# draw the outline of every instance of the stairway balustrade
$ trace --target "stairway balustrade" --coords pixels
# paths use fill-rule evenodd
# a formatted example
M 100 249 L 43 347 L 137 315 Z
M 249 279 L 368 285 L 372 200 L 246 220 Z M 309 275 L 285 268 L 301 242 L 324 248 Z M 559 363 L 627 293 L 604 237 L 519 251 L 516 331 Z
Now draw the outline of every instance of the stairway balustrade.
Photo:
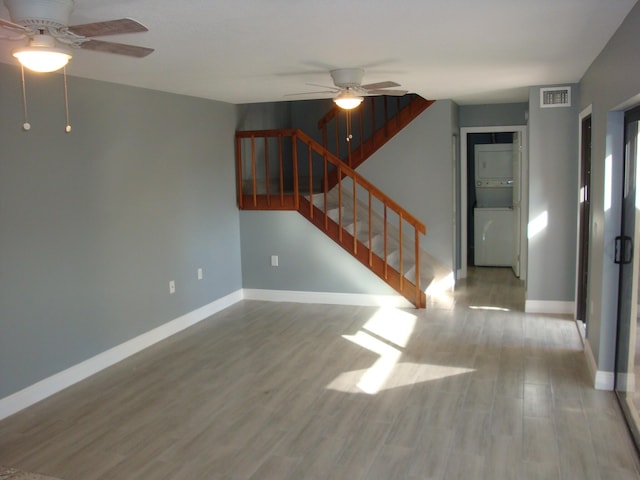
M 254 210 L 296 210 L 416 306 L 422 309 L 427 301 L 420 282 L 420 236 L 426 233 L 425 225 L 325 147 L 297 128 L 280 130 L 242 131 L 236 132 L 237 179 L 238 204 L 241 209 Z
M 323 146 L 351 167 L 356 168 L 387 142 L 434 102 L 423 98 L 415 94 L 409 94 L 401 97 L 379 96 L 366 97 L 361 105 L 355 110 L 344 110 L 335 106 L 318 121 L 318 128 L 321 132 Z

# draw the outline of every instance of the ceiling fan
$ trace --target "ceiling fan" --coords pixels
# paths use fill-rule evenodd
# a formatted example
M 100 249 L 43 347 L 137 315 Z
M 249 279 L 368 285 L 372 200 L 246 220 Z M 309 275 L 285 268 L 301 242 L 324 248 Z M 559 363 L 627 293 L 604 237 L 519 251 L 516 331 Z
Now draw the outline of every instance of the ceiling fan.
M 119 34 L 144 32 L 149 31 L 145 26 L 134 20 L 127 18 L 68 26 L 69 18 L 74 7 L 74 0 L 3 0 L 9 11 L 11 21 L 0 18 L 0 27 L 17 35 L 11 36 L 0 36 L 0 38 L 12 40 L 28 39 L 28 46 L 15 49 L 12 53 L 25 67 L 38 71 L 55 71 L 64 66 L 71 58 L 71 52 L 67 47 L 71 47 L 141 58 L 155 51 L 151 48 L 99 40 L 92 38 L 103 36 Z M 46 65 L 35 63 L 34 58 L 44 54 L 51 63 Z
M 407 90 L 389 89 L 401 86 L 397 83 L 392 81 L 386 81 L 362 85 L 362 79 L 364 75 L 364 70 L 360 68 L 343 68 L 331 70 L 330 74 L 333 80 L 334 87 L 327 86 L 309 83 L 308 85 L 316 86 L 328 89 L 327 90 L 294 94 L 289 95 L 322 94 L 332 93 L 337 95 L 333 99 L 338 106 L 344 109 L 351 109 L 357 107 L 363 100 L 363 96 L 379 95 L 402 96 L 409 92 Z

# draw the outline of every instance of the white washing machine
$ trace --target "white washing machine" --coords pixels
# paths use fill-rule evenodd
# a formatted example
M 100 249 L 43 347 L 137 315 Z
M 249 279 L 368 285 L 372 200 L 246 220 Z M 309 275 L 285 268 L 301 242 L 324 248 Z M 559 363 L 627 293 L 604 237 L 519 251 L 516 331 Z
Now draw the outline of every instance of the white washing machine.
M 505 207 L 474 208 L 474 264 L 478 266 L 511 266 L 513 261 L 514 247 L 513 222 L 513 208 Z

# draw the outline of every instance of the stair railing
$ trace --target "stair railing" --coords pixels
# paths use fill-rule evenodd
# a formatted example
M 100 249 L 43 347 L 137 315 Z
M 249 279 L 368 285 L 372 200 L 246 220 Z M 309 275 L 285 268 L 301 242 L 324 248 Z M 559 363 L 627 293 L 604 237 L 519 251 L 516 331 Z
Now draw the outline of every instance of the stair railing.
M 420 286 L 420 235 L 427 233 L 424 224 L 310 136 L 298 129 L 247 131 L 236 132 L 238 202 L 240 209 L 273 209 L 298 211 L 418 307 L 424 307 L 425 298 Z M 413 268 L 413 279 L 404 277 Z M 374 238 L 374 231 L 382 231 L 381 237 Z M 330 178 L 338 179 L 334 187 L 330 185 Z M 410 243 L 412 247 L 408 252 L 405 244 Z M 396 232 L 399 238 L 392 238 L 392 232 Z
M 360 106 L 355 110 L 344 110 L 336 106 L 332 107 L 318 122 L 318 128 L 321 132 L 322 145 L 353 168 L 357 167 L 373 152 L 391 138 L 413 119 L 433 103 L 415 94 L 408 94 L 402 97 L 378 96 L 366 97 Z

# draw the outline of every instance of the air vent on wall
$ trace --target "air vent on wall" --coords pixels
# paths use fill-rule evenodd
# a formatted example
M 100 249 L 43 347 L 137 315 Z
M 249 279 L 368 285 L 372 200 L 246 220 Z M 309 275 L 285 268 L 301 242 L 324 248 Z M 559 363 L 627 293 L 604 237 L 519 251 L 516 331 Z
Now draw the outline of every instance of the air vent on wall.
M 540 108 L 561 107 L 567 107 L 571 106 L 571 86 L 564 86 L 562 87 L 541 88 L 540 93 Z

